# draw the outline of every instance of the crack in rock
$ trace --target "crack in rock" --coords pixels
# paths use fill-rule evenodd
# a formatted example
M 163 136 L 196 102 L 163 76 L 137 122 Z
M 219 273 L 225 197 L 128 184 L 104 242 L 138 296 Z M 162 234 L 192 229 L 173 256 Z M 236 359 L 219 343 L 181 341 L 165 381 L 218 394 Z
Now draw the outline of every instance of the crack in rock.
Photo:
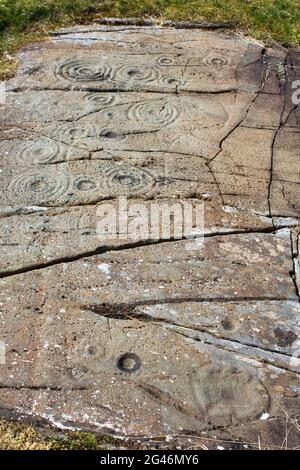
M 299 52 L 277 47 L 264 47 L 231 34 L 221 35 L 213 30 L 231 28 L 231 24 L 124 19 L 99 19 L 101 25 L 79 26 L 54 32 L 48 41 L 27 47 L 19 53 L 20 69 L 7 84 L 7 98 L 0 124 L 1 147 L 0 192 L 0 309 L 1 415 L 33 419 L 56 426 L 101 431 L 127 437 L 207 433 L 208 437 L 233 429 L 250 442 L 254 431 L 275 446 L 287 441 L 276 423 L 287 416 L 296 416 L 300 402 L 299 314 L 300 310 L 299 217 L 298 107 L 291 105 L 290 84 L 297 76 L 300 64 Z M 118 215 L 120 197 L 128 199 L 129 223 L 136 222 L 130 208 L 135 205 L 147 212 L 153 203 L 192 207 L 192 234 L 204 238 L 200 248 L 189 250 L 185 235 L 175 236 L 176 216 L 170 214 L 170 235 L 160 231 L 163 220 L 158 208 L 158 236 L 151 234 L 121 239 L 125 226 L 110 230 L 111 239 L 98 239 L 98 211 L 107 206 Z M 200 203 L 204 208 L 205 227 L 196 227 L 194 212 Z M 178 224 L 184 229 L 186 213 Z

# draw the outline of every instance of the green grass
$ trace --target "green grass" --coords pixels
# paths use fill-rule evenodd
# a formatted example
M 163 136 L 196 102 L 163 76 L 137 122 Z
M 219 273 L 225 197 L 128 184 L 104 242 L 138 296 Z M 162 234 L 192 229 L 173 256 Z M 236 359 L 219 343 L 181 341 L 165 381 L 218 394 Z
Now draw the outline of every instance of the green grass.
M 232 21 L 239 27 L 244 28 L 261 37 L 271 37 L 278 41 L 289 42 L 300 42 L 300 0 L 183 0 L 118 0 L 0 0 L 0 31 L 10 28 L 15 32 L 21 32 L 40 22 L 51 23 L 82 21 L 95 16 L 145 16 L 162 17 L 175 20 L 189 20 L 206 19 L 220 21 Z
M 8 78 L 13 74 L 16 67 L 16 63 L 11 56 L 18 48 L 34 40 L 40 40 L 47 36 L 48 32 L 56 27 L 78 23 L 87 23 L 96 18 L 108 16 L 123 17 L 150 17 L 159 19 L 182 20 L 206 20 L 220 22 L 233 22 L 236 28 L 256 38 L 266 41 L 273 40 L 285 45 L 294 45 L 300 43 L 300 0 L 176 0 L 139 0 L 135 2 L 131 0 L 0 0 L 0 79 Z
M 54 433 L 52 430 L 48 429 L 41 430 L 24 423 L 0 421 L 0 451 L 3 450 L 99 450 L 111 448 L 116 448 L 120 447 L 120 442 L 115 440 L 111 436 L 93 434 L 88 432 L 58 432 Z
M 135 1 L 131 0 L 0 0 L 0 77 L 4 78 L 12 73 L 14 64 L 10 56 L 17 48 L 31 40 L 44 38 L 50 30 L 59 26 L 77 23 L 87 23 L 96 18 L 108 16 L 123 17 L 151 17 L 160 19 L 181 20 L 205 20 L 221 22 L 233 22 L 236 28 L 256 38 L 267 41 L 273 40 L 286 45 L 300 44 L 300 0 L 139 0 Z
M 199 20 L 204 19 L 223 22 L 230 21 L 240 28 L 253 35 L 262 39 L 273 39 L 277 41 L 288 43 L 296 43 L 300 42 L 300 0 L 294 0 L 199 0 L 143 0 L 131 6 L 131 11 L 133 16 L 151 15 L 157 17 L 162 16 L 169 19 L 180 20 Z M 121 14 L 125 15 L 130 7 L 131 0 L 121 0 L 117 3 Z

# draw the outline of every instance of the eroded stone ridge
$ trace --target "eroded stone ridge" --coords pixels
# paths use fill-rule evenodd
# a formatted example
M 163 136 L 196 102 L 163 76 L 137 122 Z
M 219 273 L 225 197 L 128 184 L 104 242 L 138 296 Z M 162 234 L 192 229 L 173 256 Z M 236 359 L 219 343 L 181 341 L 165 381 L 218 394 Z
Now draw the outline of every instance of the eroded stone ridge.
M 300 64 L 298 51 L 267 49 L 253 42 L 224 34 L 193 29 L 96 25 L 59 31 L 47 42 L 30 46 L 20 52 L 20 67 L 16 77 L 6 84 L 6 101 L 0 117 L 1 148 L 0 155 L 0 277 L 1 344 L 5 345 L 4 363 L 0 365 L 0 414 L 47 421 L 56 426 L 86 429 L 132 437 L 196 435 L 204 430 L 209 435 L 256 443 L 258 434 L 265 445 L 297 447 L 300 441 L 297 423 L 300 402 L 299 257 L 299 109 L 292 99 L 292 82 L 296 80 Z M 127 198 L 127 213 L 137 206 L 150 213 L 153 204 L 188 206 L 194 210 L 202 202 L 204 209 L 204 243 L 196 250 L 187 249 L 187 240 L 171 231 L 169 238 L 161 230 L 160 218 L 149 219 L 144 230 L 127 236 L 122 226 L 102 239 L 98 228 L 99 214 L 109 207 L 119 211 L 119 198 Z M 293 425 L 286 436 L 286 416 Z M 183 227 L 184 218 L 176 224 Z

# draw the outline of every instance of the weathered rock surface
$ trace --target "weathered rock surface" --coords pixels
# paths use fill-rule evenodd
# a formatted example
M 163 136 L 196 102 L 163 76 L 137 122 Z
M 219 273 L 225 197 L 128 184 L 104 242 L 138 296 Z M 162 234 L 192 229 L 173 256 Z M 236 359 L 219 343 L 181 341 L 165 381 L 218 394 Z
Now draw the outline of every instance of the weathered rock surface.
M 33 45 L 21 50 L 19 74 L 7 84 L 6 102 L 0 117 L 0 247 L 0 342 L 5 357 L 0 366 L 0 414 L 48 421 L 54 425 L 93 430 L 125 436 L 186 435 L 206 431 L 206 435 L 257 443 L 257 435 L 264 445 L 295 447 L 300 445 L 298 417 L 300 402 L 300 284 L 299 223 L 300 217 L 299 108 L 292 101 L 292 84 L 299 68 L 299 52 L 264 48 L 256 43 L 224 34 L 172 28 L 95 25 L 59 31 L 46 43 Z M 194 219 L 189 233 L 185 232 L 186 214 L 176 219 L 176 211 L 188 206 L 193 215 L 202 203 L 204 227 L 197 226 Z M 108 208 L 120 216 L 119 223 L 110 225 L 107 232 L 98 222 Z M 162 207 L 173 208 L 171 232 L 164 232 Z M 133 223 L 137 214 L 148 214 L 144 225 Z M 184 239 L 205 234 L 202 243 Z M 120 202 L 126 197 L 126 206 L 121 219 Z M 290 431 L 286 436 L 287 417 Z

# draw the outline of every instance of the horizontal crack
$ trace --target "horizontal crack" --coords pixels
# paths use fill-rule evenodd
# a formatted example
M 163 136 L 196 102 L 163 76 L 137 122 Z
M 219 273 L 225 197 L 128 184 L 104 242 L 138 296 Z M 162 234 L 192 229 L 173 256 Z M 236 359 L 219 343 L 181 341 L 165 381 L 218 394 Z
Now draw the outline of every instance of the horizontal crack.
M 23 274 L 27 272 L 44 269 L 45 268 L 61 264 L 76 261 L 81 259 L 116 251 L 128 250 L 140 247 L 147 246 L 184 241 L 188 242 L 190 240 L 186 238 L 167 238 L 169 239 L 150 240 L 152 239 L 140 241 L 130 242 L 116 246 L 103 246 L 98 248 L 74 255 L 62 257 L 46 262 L 38 263 L 22 268 L 8 270 L 4 272 L 0 272 L 0 278 L 4 278 L 19 274 Z M 276 233 L 278 230 L 272 227 L 268 227 L 260 230 L 249 230 L 226 232 L 219 231 L 219 232 L 203 234 L 198 235 L 204 238 L 211 238 L 217 236 L 245 235 L 253 233 Z
M 200 338 L 195 338 L 194 336 L 190 336 L 182 332 L 175 330 L 171 330 L 175 333 L 180 335 L 186 338 L 195 340 L 200 342 L 214 347 L 228 352 L 232 352 L 247 358 L 248 359 L 252 357 L 255 361 L 271 366 L 278 369 L 284 370 L 288 372 L 293 374 L 300 375 L 300 372 L 297 371 L 286 366 L 280 365 L 271 361 L 267 360 L 266 358 L 258 357 L 254 354 L 252 356 L 243 351 L 233 348 L 229 348 L 224 345 L 210 341 L 206 339 Z M 269 352 L 269 351 L 258 347 L 254 348 L 260 350 L 263 352 Z M 208 336 L 210 336 L 215 339 L 221 339 L 207 333 L 205 334 Z M 221 340 L 227 343 L 234 343 L 234 341 L 228 340 Z M 279 355 L 282 353 L 270 351 L 272 354 Z M 292 359 L 292 356 L 285 355 Z M 243 346 L 243 343 L 238 343 L 242 346 Z M 249 345 L 244 345 L 249 348 Z
M 111 155 L 116 157 L 119 156 L 113 153 L 114 152 L 140 153 L 144 153 L 148 154 L 155 153 L 160 153 L 173 155 L 177 155 L 191 157 L 201 158 L 206 161 L 209 162 L 209 158 L 199 154 L 192 153 L 188 153 L 177 151 L 173 151 L 162 149 L 153 149 L 153 148 L 145 150 L 143 149 L 133 149 L 123 148 L 119 149 L 115 148 L 105 148 L 104 151 L 111 154 Z M 95 153 L 96 152 L 92 151 L 91 154 Z
M 220 335 L 214 334 L 210 331 L 204 328 L 196 327 L 192 327 L 175 323 L 170 322 L 163 320 L 162 323 L 170 324 L 176 327 L 180 327 L 189 330 L 198 331 L 207 335 L 215 339 L 230 343 L 237 344 L 251 348 L 261 351 L 277 355 L 284 356 L 288 358 L 296 357 L 276 349 L 264 348 L 254 343 L 250 343 L 241 341 L 236 339 L 230 338 Z M 159 322 L 159 320 L 156 321 Z M 177 330 L 172 330 L 175 331 Z
M 102 89 L 98 87 L 84 86 L 77 86 L 73 84 L 68 88 L 48 87 L 31 87 L 21 86 L 15 87 L 8 91 L 17 93 L 25 91 L 42 91 L 71 92 L 78 91 L 96 93 L 148 93 L 167 94 L 178 95 L 177 90 L 182 95 L 199 94 L 204 95 L 219 94 L 236 93 L 244 90 L 240 90 L 236 87 L 227 87 L 223 89 L 211 90 L 204 89 L 202 90 L 197 90 L 177 88 L 170 90 L 154 88 L 138 88 L 134 89 L 118 88 L 108 88 Z
M 111 319 L 130 320 L 135 319 L 144 322 L 172 325 L 171 326 L 183 328 L 187 330 L 204 333 L 214 338 L 246 346 L 263 351 L 273 353 L 292 358 L 293 356 L 284 352 L 268 348 L 263 348 L 253 343 L 249 343 L 226 337 L 218 334 L 214 334 L 207 328 L 178 323 L 159 316 L 155 317 L 149 314 L 135 310 L 139 307 L 146 307 L 150 306 L 182 303 L 174 300 L 170 302 L 166 300 L 163 302 L 159 301 L 155 302 L 151 301 L 139 302 L 132 304 L 101 304 L 81 307 L 84 310 L 90 311 L 100 316 Z M 233 299 L 222 299 L 217 302 L 231 303 Z M 252 299 L 253 302 L 262 301 L 262 299 Z M 234 303 L 240 302 L 241 300 L 234 299 Z M 215 299 L 210 299 L 212 303 L 216 301 Z M 207 302 L 202 299 L 200 303 Z M 267 301 L 264 298 L 263 301 Z
M 32 386 L 28 385 L 6 385 L 0 384 L 0 390 L 4 389 L 15 390 L 31 390 L 36 391 L 34 390 L 64 391 L 68 390 L 73 391 L 89 390 L 88 389 L 88 387 L 79 387 L 61 386 L 41 385 Z
M 210 297 L 189 296 L 178 298 L 150 299 L 145 299 L 128 304 L 126 303 L 106 303 L 91 305 L 86 305 L 81 307 L 82 310 L 89 311 L 103 317 L 123 320 L 130 319 L 130 315 L 134 316 L 136 314 L 135 309 L 139 307 L 144 307 L 169 304 L 177 304 L 189 302 L 202 303 L 234 303 L 238 304 L 242 302 L 256 303 L 257 302 L 297 302 L 296 300 L 292 300 L 288 298 L 276 297 L 254 297 L 248 296 L 227 298 L 225 297 Z M 143 313 L 138 316 L 143 318 Z
M 278 301 L 282 302 L 284 299 L 273 299 L 263 298 L 257 299 L 246 297 L 238 299 L 227 299 L 223 298 L 215 299 L 203 299 L 187 298 L 175 299 L 173 298 L 162 301 L 157 299 L 137 302 L 128 304 L 111 304 L 106 303 L 94 305 L 90 305 L 82 306 L 81 309 L 98 315 L 104 318 L 126 320 L 131 320 L 135 319 L 145 323 L 151 323 L 169 329 L 168 324 L 171 328 L 171 331 L 193 340 L 202 342 L 224 350 L 237 353 L 247 357 L 252 357 L 256 360 L 299 375 L 297 371 L 263 358 L 257 358 L 255 353 L 247 355 L 244 351 L 226 347 L 227 344 L 239 345 L 245 348 L 250 348 L 248 353 L 251 353 L 251 348 L 258 352 L 269 353 L 275 355 L 274 362 L 276 359 L 291 359 L 295 356 L 270 348 L 263 348 L 255 344 L 234 339 L 211 333 L 208 329 L 198 326 L 193 326 L 181 324 L 161 317 L 154 317 L 144 312 L 137 311 L 137 308 L 159 305 L 172 304 L 177 304 L 185 302 L 196 302 L 203 303 L 208 302 L 233 303 L 238 303 L 243 301 L 252 302 Z M 206 338 L 194 337 L 198 333 L 206 334 Z M 178 331 L 176 327 L 191 333 L 187 334 L 183 331 Z M 226 344 L 218 344 L 213 340 L 221 341 Z M 211 336 L 211 341 L 208 340 Z

